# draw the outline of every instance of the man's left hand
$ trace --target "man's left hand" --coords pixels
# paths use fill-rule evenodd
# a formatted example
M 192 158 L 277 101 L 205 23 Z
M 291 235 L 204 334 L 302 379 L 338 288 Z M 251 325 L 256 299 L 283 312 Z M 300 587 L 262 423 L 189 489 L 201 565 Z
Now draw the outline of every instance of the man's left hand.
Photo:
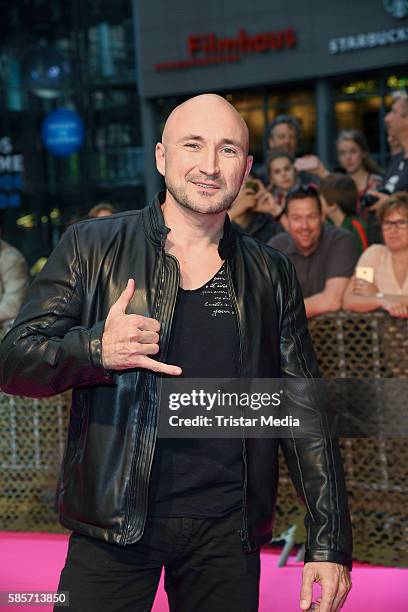
M 350 573 L 347 567 L 333 562 L 309 562 L 305 564 L 303 571 L 300 608 L 305 611 L 311 609 L 320 612 L 337 612 L 344 604 L 351 587 L 351 580 Z M 320 583 L 321 587 L 321 595 L 317 600 L 318 604 L 311 608 L 312 602 L 312 591 L 314 582 Z

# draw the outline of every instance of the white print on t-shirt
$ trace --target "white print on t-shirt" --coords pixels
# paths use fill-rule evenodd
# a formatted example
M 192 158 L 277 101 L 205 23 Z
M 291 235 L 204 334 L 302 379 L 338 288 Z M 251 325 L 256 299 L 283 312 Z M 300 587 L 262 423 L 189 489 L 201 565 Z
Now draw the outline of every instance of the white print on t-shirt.
M 400 177 L 398 176 L 400 175 L 392 175 L 388 180 L 385 186 L 385 189 L 390 193 L 394 193 L 395 189 Z
M 395 192 L 397 183 L 398 183 L 401 177 L 401 175 L 404 170 L 405 164 L 405 160 L 401 160 L 399 163 L 397 170 L 398 174 L 395 174 L 389 177 L 385 186 L 385 188 L 388 192 L 388 193 L 392 194 Z
M 231 299 L 229 294 L 227 281 L 225 275 L 224 265 L 213 279 L 202 288 L 202 295 L 208 295 L 208 299 L 204 302 L 204 307 L 212 309 L 211 316 L 216 317 L 222 315 L 235 315 L 235 314 Z

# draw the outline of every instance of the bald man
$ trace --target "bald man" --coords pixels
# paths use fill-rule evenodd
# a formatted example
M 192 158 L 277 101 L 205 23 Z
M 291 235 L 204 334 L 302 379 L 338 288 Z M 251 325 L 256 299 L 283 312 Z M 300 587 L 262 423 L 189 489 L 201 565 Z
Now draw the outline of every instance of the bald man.
M 73 531 L 58 589 L 70 592 L 70 610 L 78 612 L 148 611 L 152 606 L 163 566 L 165 570 L 165 584 L 171 612 L 255 612 L 258 608 L 260 546 L 270 541 L 277 487 L 278 447 L 282 444 L 295 486 L 307 505 L 307 539 L 300 607 L 305 610 L 311 606 L 313 581 L 322 583 L 321 612 L 336 612 L 342 605 L 350 587 L 351 537 L 347 500 L 338 448 L 322 428 L 312 439 L 167 439 L 156 436 L 161 377 L 214 378 L 317 377 L 318 371 L 308 331 L 301 293 L 291 263 L 281 254 L 232 228 L 227 214 L 250 170 L 252 159 L 248 154 L 248 130 L 241 116 L 222 98 L 215 95 L 200 95 L 173 110 L 156 149 L 156 164 L 167 186 L 146 209 L 80 222 L 70 227 L 33 284 L 14 326 L 1 347 L 0 381 L 5 392 L 38 397 L 73 389 L 68 440 L 59 487 L 60 522 Z

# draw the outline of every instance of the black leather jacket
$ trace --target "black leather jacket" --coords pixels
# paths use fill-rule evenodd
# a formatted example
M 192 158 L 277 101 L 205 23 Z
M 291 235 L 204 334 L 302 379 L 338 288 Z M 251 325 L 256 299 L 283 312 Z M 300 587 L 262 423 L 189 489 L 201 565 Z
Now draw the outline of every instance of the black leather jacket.
M 135 279 L 136 291 L 127 311 L 158 319 L 161 323 L 159 359 L 165 362 L 179 281 L 178 261 L 164 252 L 164 246 L 167 232 L 160 207 L 161 196 L 145 209 L 81 222 L 70 227 L 34 282 L 12 329 L 4 339 L 0 351 L 0 381 L 4 392 L 33 397 L 49 396 L 73 387 L 69 432 L 59 491 L 60 520 L 67 528 L 120 545 L 135 543 L 141 538 L 146 523 L 149 480 L 155 448 L 157 428 L 157 374 L 143 369 L 109 372 L 104 369 L 101 359 L 101 340 L 106 316 L 131 276 Z M 245 378 L 286 377 L 318 377 L 318 370 L 307 326 L 302 298 L 292 264 L 282 254 L 250 237 L 233 230 L 227 216 L 219 250 L 221 257 L 227 261 L 227 274 L 237 315 L 240 345 L 240 375 Z M 340 456 L 336 443 L 323 435 L 312 439 L 247 439 L 243 445 L 244 481 L 241 539 L 245 551 L 251 551 L 270 540 L 278 480 L 278 446 L 282 445 L 294 483 L 307 508 L 306 524 L 307 528 L 306 561 L 330 561 L 351 565 L 351 529 Z

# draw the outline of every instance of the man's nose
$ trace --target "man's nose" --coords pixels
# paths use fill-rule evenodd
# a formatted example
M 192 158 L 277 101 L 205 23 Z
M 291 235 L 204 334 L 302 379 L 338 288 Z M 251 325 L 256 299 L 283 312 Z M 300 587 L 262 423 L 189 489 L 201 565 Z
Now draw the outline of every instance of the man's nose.
M 200 171 L 208 176 L 213 176 L 219 174 L 219 167 L 218 156 L 217 151 L 208 148 L 203 150 L 200 159 Z

